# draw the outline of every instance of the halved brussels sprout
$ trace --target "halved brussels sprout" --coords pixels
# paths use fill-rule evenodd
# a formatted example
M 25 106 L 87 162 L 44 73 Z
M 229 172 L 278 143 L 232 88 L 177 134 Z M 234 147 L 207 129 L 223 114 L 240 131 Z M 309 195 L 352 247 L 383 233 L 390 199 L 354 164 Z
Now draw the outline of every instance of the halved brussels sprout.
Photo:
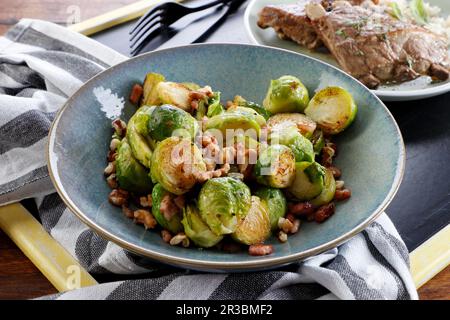
M 316 122 L 321 129 L 326 133 L 331 134 L 338 134 L 348 127 L 353 121 L 357 112 L 357 107 L 350 93 L 344 89 L 339 87 L 328 87 L 316 93 L 305 110 L 305 114 Z
M 313 148 L 316 155 L 318 155 L 320 154 L 322 149 L 325 145 L 325 140 L 323 132 L 319 129 L 314 132 L 312 137 L 311 138 L 311 143 L 313 144 Z
M 204 222 L 200 216 L 198 208 L 194 205 L 190 204 L 191 205 L 187 205 L 183 212 L 183 220 L 181 221 L 184 227 L 184 231 L 188 238 L 192 240 L 196 245 L 201 247 L 208 248 L 213 246 L 220 242 L 223 238 L 223 235 L 218 235 L 214 234 L 205 222 Z
M 191 103 L 190 94 L 191 90 L 186 86 L 180 83 L 170 82 L 160 82 L 157 86 L 157 90 L 159 98 L 162 104 L 170 104 L 175 106 L 186 111 L 191 110 L 191 106 L 190 101 Z
M 282 145 L 271 145 L 261 152 L 258 160 L 254 168 L 254 172 L 256 177 L 257 182 L 266 185 L 276 188 L 285 188 L 291 185 L 295 178 L 295 155 L 289 147 Z
M 212 117 L 216 115 L 218 115 L 224 112 L 224 109 L 220 102 L 220 92 L 214 92 L 213 96 L 209 99 L 208 104 L 208 108 L 207 115 L 208 117 Z
M 225 137 L 227 129 L 234 130 L 240 129 L 244 131 L 253 130 L 255 134 L 259 136 L 261 128 L 257 121 L 251 116 L 247 114 L 232 112 L 226 112 L 212 117 L 206 121 L 206 130 L 212 129 L 216 129 L 221 131 Z
M 148 194 L 152 189 L 153 184 L 148 175 L 148 170 L 143 166 L 134 158 L 129 143 L 125 137 L 121 142 L 117 152 L 116 163 L 116 176 L 120 188 L 139 194 Z
M 128 122 L 126 136 L 132 152 L 133 156 L 143 165 L 149 169 L 151 165 L 152 147 L 154 144 L 148 136 L 147 123 L 150 118 L 152 111 L 154 107 L 143 106 L 136 112 Z
M 163 75 L 155 73 L 150 73 L 146 75 L 143 86 L 143 94 L 142 105 L 147 105 L 151 106 L 155 105 L 159 105 L 162 104 L 157 91 L 157 87 L 159 83 L 164 81 L 166 79 Z
M 265 108 L 254 102 L 248 101 L 243 98 L 244 97 L 239 96 L 235 96 L 234 101 L 233 99 L 233 104 L 239 106 L 253 109 L 254 110 L 258 113 L 265 118 L 266 121 L 270 118 L 272 114 L 267 110 Z
M 189 89 L 190 90 L 197 90 L 201 88 L 201 86 L 195 83 L 191 82 L 182 82 L 184 83 L 180 83 Z
M 276 131 L 281 130 L 287 127 L 294 126 L 296 127 L 300 134 L 308 138 L 310 138 L 315 130 L 317 126 L 315 122 L 311 119 L 304 115 L 299 113 L 280 113 L 275 115 L 271 116 L 267 122 L 267 124 L 272 130 Z
M 272 144 L 281 144 L 287 146 L 291 149 L 295 156 L 295 161 L 299 162 L 303 161 L 312 162 L 314 161 L 315 155 L 312 143 L 306 138 L 299 133 L 296 128 L 291 126 L 284 129 L 272 132 L 269 138 Z
M 198 131 L 198 123 L 189 113 L 174 106 L 170 105 L 162 105 L 154 110 L 148 122 L 148 132 L 151 138 L 157 141 L 161 141 L 173 135 L 175 135 L 193 139 Z
M 261 201 L 259 197 L 255 196 L 251 196 L 251 205 L 249 210 L 245 218 L 239 225 L 235 231 L 232 235 L 232 238 L 237 241 L 247 245 L 259 244 L 263 242 L 270 236 L 271 229 L 271 225 L 270 220 L 268 209 L 265 203 Z
M 263 102 L 264 108 L 273 114 L 277 113 L 294 112 L 303 112 L 309 102 L 309 96 L 308 91 L 299 79 L 293 76 L 286 75 L 274 80 L 272 80 L 266 96 Z
M 283 192 L 279 189 L 261 186 L 255 191 L 255 195 L 259 197 L 261 200 L 267 204 L 271 227 L 272 232 L 278 230 L 278 221 L 280 217 L 284 217 L 287 211 L 287 202 Z
M 233 233 L 246 216 L 251 204 L 251 197 L 250 190 L 245 183 L 236 179 L 227 177 L 209 179 L 201 189 L 199 195 L 198 205 L 202 219 L 211 229 L 215 234 L 220 235 Z
M 227 109 L 227 112 L 239 113 L 248 116 L 252 118 L 261 126 L 267 125 L 266 124 L 266 119 L 255 110 L 254 109 L 240 106 L 233 105 Z
M 170 220 L 166 219 L 161 211 L 161 203 L 164 197 L 164 196 L 171 193 L 164 189 L 160 184 L 156 184 L 153 189 L 152 194 L 152 213 L 155 218 L 162 228 L 166 229 L 170 231 L 175 234 L 183 231 L 183 226 L 181 222 L 182 219 L 180 214 L 176 214 L 172 216 Z
M 334 177 L 332 171 L 328 169 L 325 169 L 324 186 L 324 187 L 320 195 L 310 201 L 313 205 L 317 206 L 321 206 L 327 204 L 333 200 L 336 190 L 336 185 Z
M 151 168 L 151 176 L 153 181 L 159 183 L 167 190 L 177 195 L 183 194 L 190 190 L 197 182 L 193 172 L 202 172 L 206 171 L 206 166 L 203 160 L 201 151 L 190 139 L 179 137 L 170 137 L 158 143 L 153 153 Z
M 318 196 L 322 191 L 324 187 L 324 174 L 325 176 L 324 168 L 319 164 L 315 162 L 312 163 L 308 162 L 300 162 L 296 164 L 296 176 L 294 181 L 292 185 L 287 189 L 289 193 L 293 196 L 298 200 L 303 201 L 310 200 Z

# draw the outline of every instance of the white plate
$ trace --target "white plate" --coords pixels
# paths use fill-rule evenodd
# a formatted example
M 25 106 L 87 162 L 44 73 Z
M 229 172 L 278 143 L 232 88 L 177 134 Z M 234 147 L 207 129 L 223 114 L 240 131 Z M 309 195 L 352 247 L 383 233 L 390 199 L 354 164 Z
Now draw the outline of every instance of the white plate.
M 264 6 L 271 4 L 295 3 L 298 0 L 252 0 L 247 7 L 244 18 L 246 31 L 250 39 L 256 44 L 277 47 L 297 52 L 313 57 L 330 64 L 339 67 L 339 66 L 331 54 L 312 51 L 300 46 L 293 42 L 286 40 L 281 40 L 271 28 L 266 29 L 262 29 L 257 26 L 257 15 Z M 384 101 L 405 101 L 422 99 L 443 94 L 450 91 L 450 79 L 444 82 L 434 83 L 430 83 L 430 77 L 421 77 L 415 80 L 395 85 L 381 86 L 376 90 L 372 90 L 376 95 Z M 442 15 L 446 17 L 450 14 L 450 1 L 446 0 L 425 0 L 430 4 L 438 6 L 442 9 Z

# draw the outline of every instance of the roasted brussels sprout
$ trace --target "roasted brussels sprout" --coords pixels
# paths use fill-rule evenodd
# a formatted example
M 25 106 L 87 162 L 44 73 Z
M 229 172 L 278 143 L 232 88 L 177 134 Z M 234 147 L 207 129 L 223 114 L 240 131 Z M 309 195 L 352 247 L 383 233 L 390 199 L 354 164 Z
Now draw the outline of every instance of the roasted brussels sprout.
M 261 201 L 259 197 L 255 196 L 251 196 L 251 205 L 249 210 L 246 216 L 243 221 L 239 224 L 232 236 L 233 239 L 244 244 L 249 245 L 256 244 L 260 244 L 270 236 L 271 228 L 270 219 L 268 209 L 265 203 Z
M 161 205 L 163 200 L 166 195 L 173 196 L 159 184 L 156 184 L 152 191 L 152 213 L 155 218 L 162 228 L 166 229 L 170 231 L 175 234 L 183 231 L 183 226 L 181 222 L 182 219 L 180 214 L 175 214 L 171 216 L 170 220 L 166 219 L 166 218 L 163 212 L 161 212 Z
M 313 134 L 311 138 L 311 143 L 313 144 L 313 148 L 316 155 L 318 155 L 321 153 L 322 149 L 325 145 L 325 140 L 323 132 L 319 129 L 313 133 Z
M 125 137 L 121 142 L 117 152 L 116 163 L 116 176 L 120 188 L 139 194 L 145 194 L 151 192 L 153 184 L 148 175 L 148 170 L 143 166 L 134 158 L 129 143 Z
M 233 101 L 233 104 L 239 106 L 253 109 L 254 110 L 258 113 L 265 118 L 266 121 L 270 118 L 272 114 L 267 110 L 265 108 L 254 102 L 248 101 L 244 99 L 244 98 L 240 96 L 236 96 Z
M 254 134 L 259 136 L 261 128 L 255 118 L 247 114 L 234 112 L 226 112 L 212 117 L 206 121 L 206 130 L 215 129 L 220 130 L 226 137 L 226 130 L 228 129 L 235 130 L 240 129 L 244 131 L 252 130 L 256 133 Z
M 264 108 L 273 114 L 277 113 L 294 112 L 303 112 L 309 102 L 309 95 L 306 88 L 299 79 L 293 76 L 286 75 L 274 80 L 272 80 L 266 96 L 263 102 Z
M 181 221 L 184 227 L 184 231 L 187 236 L 198 246 L 206 248 L 212 247 L 218 243 L 223 239 L 223 235 L 218 235 L 211 231 L 208 225 L 204 222 L 200 216 L 198 208 L 194 205 L 190 204 L 186 206 L 183 212 L 183 220 Z
M 197 90 L 201 88 L 201 86 L 195 83 L 191 82 L 185 82 L 181 83 L 181 84 L 190 90 Z
M 136 112 L 128 122 L 126 136 L 132 152 L 133 156 L 143 165 L 148 168 L 151 166 L 152 148 L 154 144 L 151 140 L 148 135 L 147 124 L 150 118 L 152 111 L 154 107 L 143 106 Z
M 322 191 L 324 187 L 324 178 L 325 172 L 323 167 L 319 164 L 315 162 L 312 163 L 308 162 L 297 162 L 296 165 L 296 176 L 294 181 L 292 185 L 287 189 L 290 195 L 291 195 L 296 199 L 302 201 L 310 200 L 318 196 Z
M 242 114 L 249 117 L 254 119 L 260 126 L 262 126 L 266 125 L 266 121 L 265 118 L 256 111 L 254 109 L 240 106 L 233 105 L 227 109 L 227 112 L 237 113 Z
M 196 184 L 195 172 L 202 172 L 206 171 L 206 166 L 203 160 L 201 151 L 190 139 L 179 137 L 170 137 L 158 143 L 153 153 L 151 168 L 151 176 L 153 181 L 159 183 L 167 190 L 177 195 L 180 195 L 190 190 Z
M 143 94 L 142 105 L 146 105 L 151 106 L 156 105 L 160 105 L 161 103 L 158 92 L 157 87 L 159 83 L 164 81 L 165 79 L 163 75 L 155 73 L 150 73 L 146 75 L 146 76 L 143 87 Z
M 198 131 L 198 123 L 189 113 L 174 106 L 170 105 L 162 105 L 162 106 L 155 108 L 148 122 L 148 132 L 151 138 L 156 141 L 161 141 L 173 135 L 180 136 L 193 139 Z
M 259 158 L 254 168 L 254 172 L 256 177 L 257 182 L 276 188 L 285 188 L 291 185 L 295 178 L 295 156 L 291 149 L 287 146 L 274 144 L 268 147 L 260 153 Z
M 209 99 L 208 104 L 208 108 L 207 115 L 208 117 L 212 117 L 220 114 L 224 112 L 224 109 L 220 102 L 220 92 L 214 92 L 214 95 Z
M 190 94 L 191 90 L 186 86 L 180 83 L 170 82 L 160 82 L 157 86 L 157 90 L 159 98 L 162 104 L 169 104 L 177 107 L 186 111 L 191 110 L 191 106 L 190 101 L 191 103 Z
M 299 132 L 301 134 L 307 138 L 311 137 L 317 126 L 315 122 L 311 119 L 304 115 L 299 113 L 280 113 L 275 115 L 271 116 L 267 122 L 267 125 L 274 131 L 278 131 L 291 126 L 295 126 Z
M 245 183 L 236 179 L 227 177 L 209 179 L 203 186 L 200 191 L 198 201 L 198 206 L 200 211 L 200 215 L 205 222 L 215 234 L 220 235 L 233 233 L 237 227 L 243 220 L 247 214 L 251 204 L 251 197 L 250 190 Z
M 310 201 L 313 205 L 317 206 L 321 206 L 326 204 L 332 201 L 334 197 L 336 190 L 336 185 L 334 177 L 332 171 L 328 169 L 325 169 L 324 184 L 324 188 L 323 188 L 321 193 L 315 198 Z
M 255 195 L 259 197 L 261 200 L 267 204 L 268 211 L 270 219 L 271 229 L 272 231 L 276 231 L 278 228 L 278 221 L 280 217 L 284 217 L 287 211 L 287 202 L 283 192 L 279 189 L 261 186 L 255 191 Z
M 357 107 L 350 93 L 344 89 L 339 87 L 328 87 L 316 93 L 305 110 L 305 114 L 316 122 L 323 131 L 328 134 L 338 134 L 348 127 L 353 121 L 357 112 Z
M 287 146 L 291 149 L 295 156 L 295 161 L 298 162 L 305 161 L 310 162 L 314 161 L 315 155 L 312 143 L 298 132 L 295 127 L 291 126 L 284 129 L 272 132 L 270 136 L 270 140 L 272 144 L 281 144 Z

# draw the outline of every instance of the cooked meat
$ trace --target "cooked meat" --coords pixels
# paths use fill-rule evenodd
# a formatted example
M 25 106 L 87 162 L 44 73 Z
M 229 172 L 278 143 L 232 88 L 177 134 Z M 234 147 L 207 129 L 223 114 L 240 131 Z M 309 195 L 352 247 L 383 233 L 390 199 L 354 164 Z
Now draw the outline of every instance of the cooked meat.
M 303 46 L 313 49 L 319 47 L 323 44 L 312 25 L 310 19 L 306 16 L 305 9 L 305 5 L 312 3 L 320 4 L 327 10 L 331 10 L 334 3 L 338 1 L 335 0 L 301 0 L 294 4 L 273 5 L 265 6 L 259 14 L 258 26 L 264 29 L 270 27 L 272 27 L 281 39 L 289 39 Z M 362 3 L 371 0 L 340 0 L 339 2 L 347 2 L 353 5 L 359 5 Z M 378 0 L 372 0 L 374 3 L 378 3 Z
M 440 80 L 446 80 L 449 76 L 450 65 L 448 55 L 448 46 L 447 39 L 421 27 L 410 23 L 397 20 L 387 14 L 379 13 L 357 6 L 344 5 L 340 3 L 327 12 L 321 4 L 311 3 L 305 7 L 306 13 L 311 20 L 317 34 L 336 59 L 343 69 L 360 80 L 370 88 L 376 88 L 380 83 L 389 82 L 400 82 L 410 80 L 422 75 L 429 75 Z
M 272 27 L 281 39 L 289 39 L 301 45 L 311 49 L 316 48 L 322 45 L 322 43 L 318 37 L 312 25 L 310 20 L 305 13 L 305 6 L 312 2 L 320 4 L 321 0 L 302 0 L 295 4 L 277 5 L 270 5 L 263 8 L 259 15 L 258 26 L 265 29 L 265 28 Z

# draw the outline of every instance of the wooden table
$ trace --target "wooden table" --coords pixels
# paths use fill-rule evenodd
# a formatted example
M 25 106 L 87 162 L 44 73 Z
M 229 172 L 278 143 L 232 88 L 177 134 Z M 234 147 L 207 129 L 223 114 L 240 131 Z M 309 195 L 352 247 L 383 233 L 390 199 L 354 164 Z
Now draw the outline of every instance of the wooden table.
M 74 22 L 73 19 L 79 11 L 79 19 L 84 20 L 134 2 L 134 0 L 17 0 L 12 2 L 8 0 L 0 0 L 0 35 L 6 32 L 10 26 L 15 24 L 22 18 L 33 18 L 46 20 L 63 25 Z M 58 292 L 40 272 L 2 231 L 0 231 L 0 299 L 27 299 Z M 420 288 L 419 293 L 421 299 L 450 299 L 450 265 L 425 285 Z

